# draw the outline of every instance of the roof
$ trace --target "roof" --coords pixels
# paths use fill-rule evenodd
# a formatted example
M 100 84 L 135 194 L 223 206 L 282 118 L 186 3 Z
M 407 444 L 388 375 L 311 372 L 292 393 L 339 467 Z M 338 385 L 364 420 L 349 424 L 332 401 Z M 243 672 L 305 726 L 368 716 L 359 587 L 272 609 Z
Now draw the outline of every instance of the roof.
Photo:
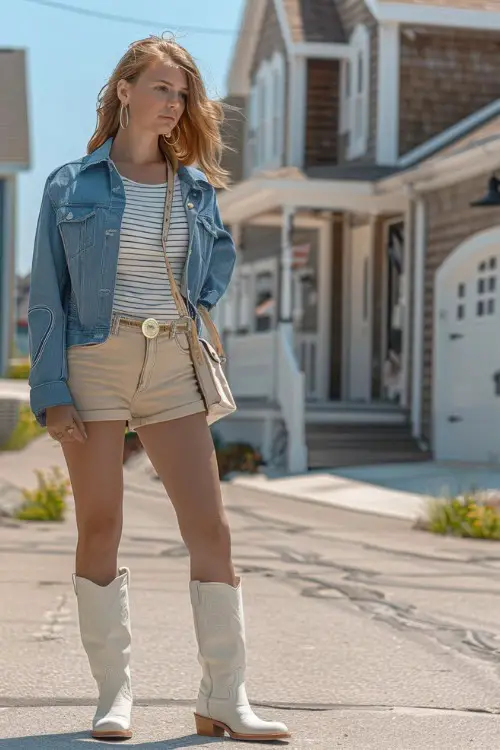
M 476 140 L 476 134 L 486 128 L 489 134 L 491 128 L 494 131 L 499 129 L 498 122 L 500 115 L 500 98 L 490 103 L 481 109 L 475 112 L 401 156 L 398 161 L 398 166 L 405 169 L 428 159 L 437 154 L 447 152 L 451 149 L 460 148 L 466 139 Z
M 473 130 L 465 136 L 438 153 L 441 157 L 464 151 L 478 146 L 490 141 L 495 140 L 500 138 L 500 115 L 491 119 L 488 123 L 478 127 Z
M 397 166 L 387 166 L 364 164 L 345 164 L 329 166 L 313 167 L 306 169 L 306 176 L 313 179 L 338 180 L 361 181 L 366 181 L 370 182 L 382 179 L 400 170 Z
M 346 39 L 343 27 L 335 3 L 331 0 L 282 0 L 286 14 L 293 42 L 319 42 L 344 43 Z
M 29 138 L 27 100 L 25 55 L 24 51 L 19 49 L 0 49 L 0 169 L 4 164 L 13 169 L 26 169 L 29 165 Z

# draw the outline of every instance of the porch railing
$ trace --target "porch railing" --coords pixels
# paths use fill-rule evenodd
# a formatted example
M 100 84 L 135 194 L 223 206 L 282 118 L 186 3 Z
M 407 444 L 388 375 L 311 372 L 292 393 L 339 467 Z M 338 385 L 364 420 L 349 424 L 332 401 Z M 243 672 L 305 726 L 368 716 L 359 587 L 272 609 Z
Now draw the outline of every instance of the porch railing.
M 276 376 L 277 385 L 276 392 L 282 415 L 287 430 L 288 442 L 287 468 L 291 472 L 298 473 L 306 471 L 308 464 L 307 449 L 305 437 L 305 375 L 298 366 L 292 346 L 284 328 L 280 325 L 276 332 L 277 371 Z
M 230 384 L 235 397 L 274 400 L 276 396 L 275 391 L 275 330 L 256 334 L 239 335 L 231 334 L 226 344 L 228 359 Z
M 318 354 L 318 337 L 317 333 L 311 332 L 296 332 L 294 336 L 295 352 L 298 364 L 300 368 L 305 375 L 305 380 L 306 398 L 311 399 L 315 399 L 319 398 L 317 362 Z
M 230 335 L 227 342 L 229 380 L 235 398 L 263 399 L 277 402 L 287 433 L 287 470 L 296 473 L 307 470 L 307 449 L 305 439 L 305 376 L 298 365 L 293 346 L 282 326 L 277 329 L 262 333 L 242 335 Z

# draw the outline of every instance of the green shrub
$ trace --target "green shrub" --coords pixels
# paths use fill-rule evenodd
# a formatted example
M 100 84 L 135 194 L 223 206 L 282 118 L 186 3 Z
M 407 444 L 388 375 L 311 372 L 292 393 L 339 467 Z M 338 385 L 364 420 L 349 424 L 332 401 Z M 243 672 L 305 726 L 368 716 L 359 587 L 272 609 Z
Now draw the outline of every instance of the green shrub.
M 427 517 L 418 525 L 432 533 L 470 538 L 500 540 L 500 504 L 499 499 L 492 496 L 483 496 L 479 493 L 471 493 L 463 497 L 434 500 L 429 503 Z
M 262 463 L 262 457 L 260 453 L 253 448 L 250 444 L 244 443 L 231 443 L 222 445 L 216 452 L 219 470 L 219 478 L 223 479 L 232 472 L 241 472 L 254 474 L 258 472 L 259 467 Z
M 20 408 L 18 423 L 6 442 L 0 446 L 0 449 L 6 451 L 21 450 L 35 438 L 39 436 L 44 432 L 44 428 L 40 427 L 35 418 L 29 406 L 23 404 Z
M 66 498 L 70 488 L 69 481 L 58 466 L 52 468 L 51 474 L 46 475 L 40 470 L 35 471 L 38 481 L 38 487 L 34 490 L 23 490 L 25 501 L 15 514 L 16 519 L 28 521 L 64 521 L 66 509 Z
M 30 372 L 30 365 L 29 360 L 25 362 L 17 363 L 10 366 L 7 373 L 7 378 L 12 379 L 28 379 Z

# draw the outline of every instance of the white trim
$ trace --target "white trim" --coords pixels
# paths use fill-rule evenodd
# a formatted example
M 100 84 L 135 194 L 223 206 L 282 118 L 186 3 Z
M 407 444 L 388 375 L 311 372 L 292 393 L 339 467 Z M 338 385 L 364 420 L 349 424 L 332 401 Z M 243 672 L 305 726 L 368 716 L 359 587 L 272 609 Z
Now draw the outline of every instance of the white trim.
M 246 147 L 247 175 L 265 169 L 275 169 L 282 166 L 284 157 L 284 139 L 286 125 L 285 100 L 286 70 L 283 54 L 276 50 L 272 57 L 262 62 L 256 74 L 250 91 L 248 127 L 246 135 Z M 276 119 L 278 137 L 275 145 L 274 131 Z
M 400 102 L 400 33 L 399 26 L 395 24 L 381 24 L 379 28 L 378 41 L 378 83 L 377 130 L 376 153 L 376 163 L 384 165 L 392 165 L 397 163 L 399 152 L 399 128 L 400 120 L 399 116 Z
M 389 22 L 414 25 L 426 25 L 474 30 L 489 30 L 496 31 L 500 30 L 500 12 L 456 8 L 440 6 L 399 2 L 389 2 L 385 3 L 380 0 L 365 0 L 380 23 Z
M 437 135 L 403 155 L 397 161 L 397 165 L 403 169 L 410 167 L 446 147 L 472 131 L 493 117 L 500 115 L 500 99 L 497 99 Z
M 422 398 L 424 331 L 424 295 L 425 273 L 426 237 L 426 222 L 425 203 L 423 198 L 419 198 L 416 202 L 415 209 L 415 241 L 413 287 L 413 333 L 412 384 L 411 422 L 413 437 L 420 439 L 422 430 Z
M 349 107 L 350 133 L 347 157 L 351 159 L 363 156 L 366 152 L 368 147 L 370 106 L 370 46 L 371 42 L 369 29 L 364 25 L 358 25 L 350 38 L 350 44 L 352 48 L 351 77 L 351 85 Z
M 305 57 L 295 57 L 290 60 L 288 68 L 289 72 L 288 79 L 288 134 L 286 164 L 292 166 L 302 167 L 305 159 L 306 116 L 307 76 L 307 62 Z
M 382 190 L 370 182 L 346 180 L 310 179 L 298 177 L 294 179 L 256 177 L 237 184 L 232 190 L 222 192 L 219 197 L 219 205 L 224 223 L 246 222 L 261 214 L 266 214 L 274 209 L 279 209 L 286 205 L 295 205 L 305 209 L 319 209 L 341 211 L 350 211 L 358 213 L 390 213 L 406 211 L 407 197 L 398 184 L 394 191 Z
M 293 47 L 293 41 L 287 17 L 282 0 L 274 0 L 275 9 L 281 32 L 288 55 L 291 55 Z M 253 0 L 248 0 L 249 2 L 253 2 Z
M 238 35 L 234 47 L 227 77 L 227 91 L 229 96 L 248 96 L 250 85 L 250 71 L 258 41 L 260 37 L 260 30 L 268 0 L 246 0 L 242 15 Z
M 483 142 L 479 142 L 477 146 L 428 159 L 415 167 L 389 177 L 378 182 L 377 193 L 380 195 L 389 190 L 393 195 L 406 186 L 410 186 L 417 192 L 424 192 L 455 184 L 460 181 L 484 173 L 489 173 L 500 166 L 500 137 L 494 137 Z
M 315 42 L 299 42 L 294 44 L 291 51 L 294 56 L 302 56 L 311 59 L 346 59 L 351 57 L 352 51 L 349 44 L 341 43 Z
M 330 391 L 331 365 L 331 312 L 332 296 L 331 292 L 332 274 L 333 228 L 333 221 L 329 220 L 322 223 L 319 233 L 317 268 L 317 291 L 318 295 L 317 308 L 317 341 L 316 370 L 317 390 L 320 399 L 328 400 Z

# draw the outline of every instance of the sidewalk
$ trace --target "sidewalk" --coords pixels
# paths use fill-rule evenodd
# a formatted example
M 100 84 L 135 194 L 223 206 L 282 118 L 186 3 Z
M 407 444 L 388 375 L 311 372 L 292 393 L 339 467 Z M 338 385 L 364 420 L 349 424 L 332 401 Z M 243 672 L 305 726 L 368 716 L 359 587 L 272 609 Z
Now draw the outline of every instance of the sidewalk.
M 263 474 L 235 476 L 228 484 L 258 493 L 336 507 L 347 510 L 404 520 L 414 521 L 422 515 L 429 498 L 455 496 L 471 490 L 500 489 L 500 470 L 464 465 L 445 465 L 434 462 L 356 467 L 327 472 L 312 472 L 303 475 L 272 478 Z M 0 509 L 8 490 L 36 487 L 35 470 L 49 471 L 55 465 L 67 473 L 64 457 L 60 445 L 44 434 L 20 452 L 0 452 Z M 136 486 L 141 485 L 156 489 L 156 484 L 150 483 L 155 473 L 144 453 L 131 460 L 125 469 L 125 484 Z
M 500 488 L 500 470 L 470 465 L 460 465 L 440 464 L 432 461 L 419 464 L 400 464 L 357 467 L 336 470 L 331 472 L 315 472 L 291 477 L 269 478 L 261 474 L 254 476 L 238 476 L 230 482 L 235 485 L 250 490 L 333 506 L 349 510 L 414 521 L 421 516 L 430 498 L 455 496 L 473 490 L 487 490 Z

